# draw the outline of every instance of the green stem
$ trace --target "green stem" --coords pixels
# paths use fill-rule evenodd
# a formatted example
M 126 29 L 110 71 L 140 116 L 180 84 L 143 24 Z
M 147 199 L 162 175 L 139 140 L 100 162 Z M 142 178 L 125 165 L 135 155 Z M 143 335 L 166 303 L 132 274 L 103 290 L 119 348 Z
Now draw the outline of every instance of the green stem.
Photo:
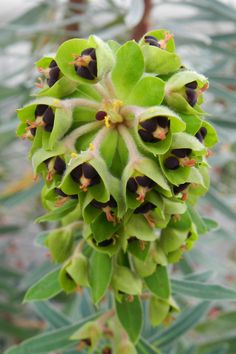
M 103 141 L 106 135 L 107 135 L 108 129 L 113 129 L 111 128 L 103 127 L 98 133 L 93 141 L 91 145 L 92 149 L 92 153 L 93 157 L 96 157 L 98 155 L 100 146 L 102 141 Z
M 60 101 L 60 107 L 67 109 L 72 109 L 76 107 L 81 107 L 91 108 L 97 110 L 99 110 L 101 105 L 100 103 L 95 101 L 83 98 L 73 98 L 71 99 L 67 99 Z
M 124 140 L 128 149 L 129 153 L 130 160 L 131 160 L 134 162 L 138 160 L 141 156 L 137 148 L 132 136 L 126 127 L 122 125 L 119 125 L 118 129 L 120 134 Z
M 109 94 L 109 97 L 112 98 L 116 98 L 116 95 L 114 87 L 111 79 L 109 74 L 108 74 L 104 77 L 103 81 L 106 87 Z
M 111 310 L 105 313 L 98 319 L 98 323 L 101 325 L 102 325 L 109 319 L 115 315 L 115 309 L 111 309 Z
M 105 89 L 101 83 L 97 83 L 94 85 L 93 86 L 100 96 L 106 99 L 109 99 L 109 94 L 106 89 Z
M 70 149 L 73 149 L 76 141 L 80 136 L 90 132 L 100 127 L 104 123 L 102 122 L 94 121 L 96 122 L 92 122 L 79 127 L 74 130 L 68 135 L 63 139 L 63 142 L 66 147 Z

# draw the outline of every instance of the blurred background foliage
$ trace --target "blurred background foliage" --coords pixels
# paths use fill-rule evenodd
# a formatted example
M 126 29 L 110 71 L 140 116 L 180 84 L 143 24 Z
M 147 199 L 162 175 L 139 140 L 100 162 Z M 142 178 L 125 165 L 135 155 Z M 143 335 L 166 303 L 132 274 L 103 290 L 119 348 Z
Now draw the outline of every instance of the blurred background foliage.
M 15 135 L 17 121 L 15 110 L 27 102 L 37 79 L 37 74 L 33 63 L 42 56 L 54 51 L 61 42 L 72 37 L 86 37 L 93 32 L 105 39 L 112 38 L 122 42 L 130 38 L 138 39 L 146 30 L 154 28 L 167 28 L 174 33 L 178 51 L 183 58 L 186 66 L 208 76 L 210 81 L 210 88 L 206 96 L 205 110 L 209 112 L 209 119 L 217 129 L 220 141 L 214 151 L 210 161 L 212 166 L 212 186 L 209 193 L 201 202 L 200 212 L 214 218 L 220 223 L 220 229 L 201 238 L 196 248 L 184 257 L 180 264 L 172 269 L 173 277 L 184 276 L 188 279 L 202 284 L 210 282 L 209 277 L 214 275 L 214 281 L 236 288 L 236 245 L 235 241 L 236 197 L 236 116 L 236 1 L 213 0 L 132 0 L 128 1 L 116 0 L 46 0 L 42 1 L 18 0 L 14 4 L 10 2 L 11 8 L 9 12 L 3 10 L 1 15 L 0 48 L 0 160 L 1 209 L 0 213 L 0 350 L 40 333 L 32 344 L 36 348 L 38 343 L 44 343 L 44 348 L 29 351 L 33 354 L 42 353 L 77 353 L 76 349 L 68 345 L 68 334 L 75 323 L 93 314 L 94 310 L 86 293 L 59 297 L 49 303 L 37 303 L 30 306 L 21 304 L 25 290 L 38 279 L 56 267 L 47 260 L 47 254 L 34 243 L 35 236 L 49 226 L 45 224 L 39 226 L 33 223 L 34 219 L 42 213 L 39 194 L 41 187 L 40 181 L 34 181 L 29 163 L 26 158 L 28 147 L 27 141 L 19 141 Z M 175 354 L 236 354 L 236 308 L 233 302 L 215 302 L 209 306 L 209 297 L 201 293 L 190 298 L 179 294 L 177 300 L 183 310 L 177 321 L 167 327 L 154 329 L 145 324 L 144 336 L 148 341 L 142 340 L 138 345 L 139 353 L 158 353 L 155 348 L 160 348 L 162 353 Z M 50 341 L 50 330 L 53 330 L 54 347 Z

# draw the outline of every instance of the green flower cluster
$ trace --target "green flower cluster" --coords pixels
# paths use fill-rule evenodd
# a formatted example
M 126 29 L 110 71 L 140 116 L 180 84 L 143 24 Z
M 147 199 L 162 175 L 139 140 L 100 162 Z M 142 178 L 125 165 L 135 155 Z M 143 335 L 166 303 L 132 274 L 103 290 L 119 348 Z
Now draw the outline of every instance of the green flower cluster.
M 198 215 L 193 208 L 199 197 L 205 194 L 209 187 L 208 161 L 209 150 L 217 141 L 215 130 L 203 117 L 205 113 L 201 107 L 204 92 L 208 87 L 208 81 L 204 76 L 185 68 L 176 52 L 173 36 L 167 30 L 157 30 L 146 33 L 139 43 L 129 41 L 122 45 L 112 40 L 105 42 L 93 35 L 86 39 L 70 39 L 60 46 L 55 56 L 44 57 L 36 63 L 41 76 L 37 85 L 40 89 L 34 101 L 17 111 L 21 122 L 18 128 L 18 135 L 33 141 L 30 153 L 35 175 L 41 175 L 45 182 L 42 192 L 42 204 L 49 212 L 38 221 L 57 220 L 61 223 L 59 227 L 47 233 L 44 243 L 50 251 L 53 261 L 63 263 L 60 274 L 61 287 L 68 293 L 86 287 L 90 288 L 94 303 L 98 303 L 109 288 L 114 295 L 119 321 L 125 326 L 121 307 L 128 305 L 138 307 L 143 296 L 149 301 L 150 322 L 154 325 L 167 321 L 178 308 L 172 297 L 166 268 L 168 264 L 177 262 L 185 251 L 191 249 L 201 232 L 206 230 L 198 225 Z M 84 340 L 84 344 L 94 349 L 101 334 L 101 326 L 94 322 L 81 330 L 75 337 Z M 129 354 L 136 351 L 127 337 L 123 346 L 128 345 Z

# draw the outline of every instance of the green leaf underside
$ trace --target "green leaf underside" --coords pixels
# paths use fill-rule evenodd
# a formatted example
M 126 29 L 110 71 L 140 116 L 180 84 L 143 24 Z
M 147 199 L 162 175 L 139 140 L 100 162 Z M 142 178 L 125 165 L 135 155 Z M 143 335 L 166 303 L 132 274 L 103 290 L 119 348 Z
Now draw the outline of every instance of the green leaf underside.
M 155 272 L 150 276 L 145 278 L 145 283 L 146 285 L 153 294 L 162 299 L 168 299 L 170 295 L 170 284 L 169 282 L 168 275 L 166 267 L 158 265 Z
M 131 341 L 135 343 L 137 342 L 141 332 L 143 321 L 143 316 L 141 303 L 138 297 L 139 296 L 135 296 L 132 302 L 127 301 L 123 300 L 122 303 L 116 302 L 116 312 L 121 323 L 127 332 Z
M 130 93 L 133 88 L 137 83 L 141 77 L 143 73 L 144 69 L 144 61 L 142 53 L 140 48 L 137 43 L 133 41 L 129 41 L 120 47 L 117 52 L 116 57 L 116 63 L 111 73 L 112 80 L 115 87 L 116 93 L 118 98 L 125 100 Z
M 128 98 L 127 99 L 126 103 L 129 104 L 137 105 L 142 106 L 152 106 L 159 105 L 163 101 L 164 95 L 164 90 L 165 82 L 160 79 L 156 77 L 144 77 L 135 85 Z M 144 95 L 144 92 L 148 92 L 148 95 Z
M 42 334 L 39 335 L 25 341 L 17 346 L 12 347 L 7 350 L 5 354 L 44 354 L 49 353 L 53 351 L 61 350 L 61 349 L 74 347 L 74 345 L 80 341 L 73 341 L 72 342 L 70 338 L 72 334 L 86 323 L 95 319 L 99 316 L 99 313 L 96 313 L 74 324 L 67 326 L 63 327 L 59 329 Z
M 149 339 L 151 343 L 159 348 L 163 348 L 169 345 L 197 324 L 207 311 L 209 307 L 209 301 L 204 301 L 197 305 L 182 312 L 182 314 L 178 316 L 177 320 L 168 328 L 155 334 Z
M 30 287 L 26 293 L 24 298 L 24 302 L 35 301 L 46 300 L 51 298 L 55 296 L 61 292 L 62 290 L 61 286 L 58 279 L 59 274 L 59 270 L 57 269 L 49 273 L 44 276 L 32 286 Z
M 101 253 L 95 251 L 92 256 L 91 261 L 91 265 L 90 263 L 91 269 L 89 275 L 89 282 L 90 282 L 93 301 L 96 305 L 99 302 L 104 295 L 110 283 L 112 274 L 112 264 L 111 259 L 108 255 Z
M 179 294 L 186 296 L 197 298 L 205 300 L 225 300 L 223 301 L 229 300 L 236 301 L 236 291 L 232 289 L 220 285 L 214 284 L 210 284 L 202 283 L 197 281 L 172 279 L 171 283 L 173 292 Z

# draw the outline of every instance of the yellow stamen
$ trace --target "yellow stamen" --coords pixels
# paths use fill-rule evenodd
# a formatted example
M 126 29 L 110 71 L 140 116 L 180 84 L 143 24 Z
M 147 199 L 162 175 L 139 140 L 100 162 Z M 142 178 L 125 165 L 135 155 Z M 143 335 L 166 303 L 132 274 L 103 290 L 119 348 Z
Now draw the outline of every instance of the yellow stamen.
M 76 152 L 72 152 L 71 155 L 72 160 L 73 159 L 78 157 L 78 154 Z
M 58 99 L 54 99 L 52 103 L 53 106 L 58 107 L 62 107 L 61 101 Z
M 76 59 L 68 64 L 70 64 L 79 65 L 77 66 L 87 67 L 88 65 L 92 60 L 91 56 L 90 55 L 86 55 L 78 56 L 74 54 L 72 56 Z
M 89 149 L 90 151 L 94 151 L 95 148 L 93 143 L 90 143 L 89 145 Z
M 110 128 L 110 116 L 108 115 L 106 115 L 104 120 L 105 124 L 106 127 L 109 128 Z
M 112 104 L 112 106 L 113 110 L 118 111 L 119 111 L 122 106 L 123 106 L 123 102 L 120 100 L 114 100 Z

